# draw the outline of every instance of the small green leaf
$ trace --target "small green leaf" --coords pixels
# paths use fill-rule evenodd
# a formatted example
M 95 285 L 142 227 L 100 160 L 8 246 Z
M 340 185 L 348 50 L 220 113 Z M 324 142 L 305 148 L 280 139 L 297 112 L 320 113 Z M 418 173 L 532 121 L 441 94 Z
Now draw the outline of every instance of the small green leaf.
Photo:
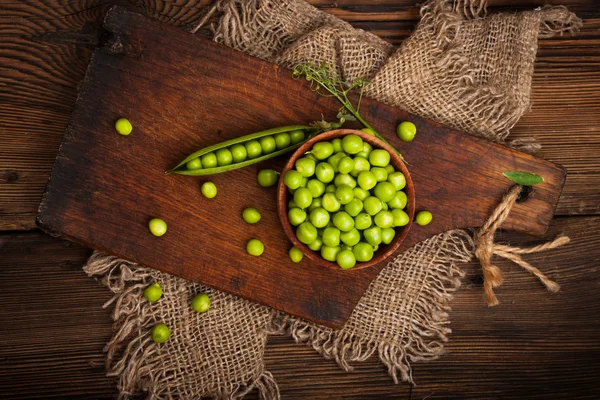
M 532 173 L 520 171 L 507 171 L 503 173 L 505 177 L 517 184 L 524 186 L 530 186 L 541 183 L 545 180 L 539 175 Z

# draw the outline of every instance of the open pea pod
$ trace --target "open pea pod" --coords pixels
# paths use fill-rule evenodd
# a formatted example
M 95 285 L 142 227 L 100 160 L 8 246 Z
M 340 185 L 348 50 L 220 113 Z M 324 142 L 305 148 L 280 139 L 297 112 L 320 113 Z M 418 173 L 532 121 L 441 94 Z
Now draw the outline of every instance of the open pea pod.
M 303 125 L 293 125 L 274 128 L 233 139 L 213 145 L 207 147 L 197 151 L 188 156 L 175 167 L 167 172 L 169 174 L 173 173 L 194 176 L 202 176 L 215 174 L 229 171 L 237 169 L 269 159 L 294 150 L 301 146 L 305 142 L 312 137 L 323 131 L 321 129 Z M 299 142 L 275 151 L 271 153 L 262 155 L 258 157 L 227 165 L 206 168 L 194 169 L 190 170 L 185 166 L 188 162 L 208 153 L 237 144 L 244 145 L 245 142 L 256 139 L 281 133 L 290 132 L 300 130 L 305 133 L 305 139 Z

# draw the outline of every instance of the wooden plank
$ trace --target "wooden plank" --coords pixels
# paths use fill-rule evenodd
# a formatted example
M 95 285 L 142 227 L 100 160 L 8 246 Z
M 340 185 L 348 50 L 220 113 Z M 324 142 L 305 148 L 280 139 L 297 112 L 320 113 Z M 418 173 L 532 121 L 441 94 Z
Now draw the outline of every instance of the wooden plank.
M 115 53 L 110 45 L 95 50 L 37 217 L 40 225 L 46 231 L 122 257 L 262 303 L 284 311 L 334 327 L 343 325 L 371 281 L 386 263 L 367 269 L 342 272 L 338 268 L 327 271 L 307 259 L 298 267 L 286 257 L 290 245 L 276 214 L 275 189 L 263 190 L 254 182 L 258 169 L 272 167 L 280 171 L 286 156 L 210 178 L 223 194 L 212 201 L 200 197 L 198 179 L 163 174 L 196 149 L 266 128 L 292 124 L 307 124 L 322 117 L 334 120 L 340 106 L 334 99 L 313 93 L 306 81 L 294 79 L 290 71 L 117 7 L 110 10 L 104 26 L 123 50 Z M 362 99 L 361 112 L 409 161 L 419 209 L 428 209 L 436 216 L 429 226 L 412 229 L 402 249 L 448 229 L 481 226 L 512 184 L 501 174 L 506 171 L 523 170 L 539 173 L 545 180 L 527 201 L 516 205 L 503 227 L 531 234 L 542 234 L 550 221 L 564 181 L 563 168 L 488 141 L 462 134 L 369 99 Z M 403 144 L 396 136 L 395 127 L 402 121 L 413 120 L 419 133 L 414 141 Z M 147 221 L 158 215 L 170 224 L 169 233 L 159 240 L 148 233 Z M 260 205 L 263 218 L 258 226 L 250 227 L 239 218 L 244 207 Z M 253 237 L 261 238 L 267 250 L 259 259 L 247 256 L 244 244 Z M 124 138 L 114 132 L 114 120 L 126 115 L 135 126 L 133 135 Z
M 600 263 L 600 217 L 556 218 L 546 237 L 563 233 L 573 238 L 571 245 L 525 258 L 561 284 L 563 290 L 556 294 L 549 293 L 531 276 L 510 263 L 498 262 L 507 280 L 497 291 L 501 304 L 495 308 L 485 307 L 479 267 L 474 263 L 463 266 L 468 275 L 452 302 L 451 325 L 453 331 L 445 354 L 439 360 L 428 363 L 413 363 L 416 387 L 412 388 L 412 398 L 462 398 L 485 399 L 512 398 L 553 398 L 556 392 L 567 398 L 598 398 L 597 384 L 600 359 L 597 322 L 600 317 L 600 301 L 596 295 L 600 282 L 598 267 Z M 116 392 L 116 381 L 104 377 L 102 348 L 111 335 L 109 311 L 100 308 L 111 294 L 80 271 L 88 251 L 71 243 L 34 232 L 22 234 L 0 234 L 0 320 L 20 322 L 2 325 L 0 329 L 4 342 L 0 349 L 0 397 L 13 400 L 38 398 L 113 399 Z M 350 373 L 341 372 L 333 361 L 324 359 L 308 347 L 294 344 L 288 337 L 271 337 L 265 354 L 267 369 L 273 373 L 280 387 L 283 399 L 309 398 L 314 399 L 408 399 L 409 385 L 393 385 L 384 367 L 374 357 L 357 366 L 357 371 Z M 519 246 L 538 242 L 518 235 L 504 235 L 499 239 Z M 258 399 L 255 392 L 247 399 Z
M 80 0 L 69 1 L 49 0 L 43 1 L 12 1 L 0 3 L 0 65 L 2 89 L 0 93 L 0 143 L 11 141 L 16 146 L 9 151 L 0 145 L 0 230 L 33 229 L 35 214 L 52 165 L 52 153 L 56 154 L 76 97 L 77 85 L 83 77 L 103 14 L 113 2 Z M 564 153 L 557 151 L 550 155 L 551 160 L 565 166 L 573 174 L 581 164 L 576 155 L 590 161 L 584 167 L 588 169 L 599 168 L 594 162 L 597 151 L 597 142 L 592 146 L 580 142 L 580 138 L 598 134 L 598 105 L 600 101 L 600 79 L 597 66 L 600 62 L 600 50 L 597 33 L 600 23 L 593 0 L 552 1 L 553 4 L 568 4 L 586 21 L 583 30 L 574 37 L 568 35 L 541 40 L 533 83 L 532 111 L 521 120 L 514 130 L 516 134 L 537 136 L 545 148 L 559 141 Z M 560 200 L 557 214 L 598 214 L 598 191 L 591 188 L 600 187 L 597 174 L 568 179 L 564 192 L 573 194 Z M 190 27 L 201 18 L 207 1 L 177 6 L 165 1 L 121 1 L 134 9 L 178 26 Z M 370 9 L 356 14 L 356 21 L 350 21 L 354 26 L 368 30 L 398 44 L 409 35 L 416 22 L 416 11 L 395 21 L 370 20 Z M 541 1 L 516 2 L 512 0 L 496 0 L 488 3 L 493 7 L 530 9 L 542 5 Z M 337 8 L 369 6 L 370 1 L 337 1 Z M 384 10 L 391 6 L 415 8 L 412 1 L 386 2 L 377 5 Z M 314 4 L 328 12 L 337 12 L 330 1 L 310 0 Z M 562 129 L 570 132 L 569 141 L 561 141 Z M 574 105 L 575 112 L 564 112 L 569 104 Z M 27 181 L 13 181 L 15 176 Z M 539 155 L 547 157 L 544 148 Z M 542 90 L 551 84 L 551 91 Z M 562 127 L 556 132 L 552 127 Z

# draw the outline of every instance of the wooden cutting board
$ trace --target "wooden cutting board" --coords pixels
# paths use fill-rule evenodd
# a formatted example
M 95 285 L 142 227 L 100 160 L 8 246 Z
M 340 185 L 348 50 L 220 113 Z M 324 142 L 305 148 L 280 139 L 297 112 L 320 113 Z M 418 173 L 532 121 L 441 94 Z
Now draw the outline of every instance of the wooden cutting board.
M 286 157 L 208 178 L 218 186 L 218 195 L 212 201 L 201 196 L 198 186 L 207 179 L 163 174 L 194 150 L 228 139 L 277 126 L 309 123 L 319 119 L 334 120 L 340 104 L 311 92 L 306 82 L 292 79 L 290 71 L 117 7 L 110 10 L 105 20 L 106 42 L 94 52 L 39 210 L 38 225 L 49 233 L 252 300 L 331 327 L 341 327 L 370 283 L 384 265 L 362 270 L 331 270 L 313 265 L 307 258 L 297 265 L 286 256 L 290 245 L 277 218 L 275 188 L 262 188 L 255 182 L 258 169 L 283 167 Z M 366 98 L 360 107 L 364 117 L 406 156 L 415 186 L 418 208 L 433 211 L 434 221 L 426 227 L 413 226 L 400 252 L 426 238 L 449 229 L 480 226 L 512 184 L 501 173 L 512 170 L 534 171 L 546 178 L 523 203 L 517 204 L 502 227 L 534 235 L 543 235 L 551 219 L 565 179 L 563 168 L 538 158 L 487 141 L 460 134 L 448 128 Z M 415 122 L 419 133 L 413 142 L 403 143 L 395 137 L 395 126 L 406 119 Z M 147 222 L 157 216 L 168 222 L 168 233 L 159 239 L 149 234 Z M 245 225 L 240 212 L 247 206 L 258 207 L 264 216 L 259 224 Z M 246 255 L 245 244 L 251 238 L 259 238 L 266 245 L 265 253 L 259 258 Z M 113 124 L 118 117 L 127 117 L 135 128 L 128 137 L 116 134 Z

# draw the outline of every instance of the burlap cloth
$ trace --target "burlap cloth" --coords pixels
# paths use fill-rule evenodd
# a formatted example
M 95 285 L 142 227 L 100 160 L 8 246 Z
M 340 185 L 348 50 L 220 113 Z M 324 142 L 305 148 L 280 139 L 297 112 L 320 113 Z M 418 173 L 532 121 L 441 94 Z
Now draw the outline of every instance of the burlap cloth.
M 278 387 L 262 361 L 268 334 L 289 334 L 350 371 L 352 362 L 362 361 L 375 354 L 387 368 L 394 381 L 412 381 L 410 362 L 432 360 L 439 356 L 449 333 L 448 302 L 464 276 L 457 264 L 470 260 L 475 252 L 473 238 L 466 232 L 457 230 L 438 235 L 418 244 L 392 261 L 373 282 L 343 329 L 337 331 L 291 317 L 245 300 L 98 252 L 93 254 L 85 268 L 88 274 L 96 277 L 113 292 L 115 335 L 106 347 L 108 374 L 119 377 L 119 390 L 122 397 L 145 392 L 148 399 L 197 399 L 203 396 L 222 398 L 240 398 L 257 387 L 263 399 L 279 398 Z M 367 96 L 410 112 L 494 141 L 503 141 L 511 128 L 529 107 L 531 82 L 538 38 L 571 31 L 579 27 L 582 21 L 563 7 L 547 7 L 523 13 L 486 15 L 485 0 L 457 1 L 432 0 L 422 5 L 420 22 L 412 35 L 398 49 L 374 35 L 357 29 L 329 14 L 320 11 L 301 0 L 226 0 L 218 3 L 215 9 L 214 40 L 251 55 L 290 67 L 302 62 L 328 62 L 344 80 L 364 77 L 372 82 L 366 89 Z M 189 306 L 191 297 L 199 291 L 207 292 L 212 300 L 212 308 L 205 314 L 194 313 Z M 157 346 L 150 338 L 150 327 L 162 321 L 172 329 L 171 339 Z M 164 295 L 156 304 L 149 304 L 142 296 L 143 289 L 155 280 L 163 287 Z

